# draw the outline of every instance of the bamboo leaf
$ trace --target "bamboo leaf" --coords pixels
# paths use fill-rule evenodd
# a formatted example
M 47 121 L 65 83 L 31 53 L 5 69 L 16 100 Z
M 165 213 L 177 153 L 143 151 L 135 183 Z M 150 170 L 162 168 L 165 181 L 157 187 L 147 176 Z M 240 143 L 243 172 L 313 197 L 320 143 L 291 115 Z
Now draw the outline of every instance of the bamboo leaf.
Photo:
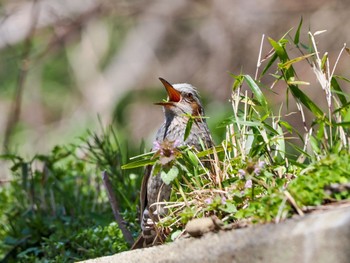
M 309 82 L 301 81 L 295 81 L 291 80 L 287 82 L 287 84 L 292 85 L 307 85 L 307 86 L 311 84 Z
M 198 158 L 204 157 L 214 153 L 214 148 L 215 150 L 215 152 L 218 153 L 225 151 L 223 150 L 231 151 L 233 146 L 232 145 L 228 143 L 228 144 L 225 148 L 221 145 L 216 146 L 213 148 L 208 149 L 200 152 L 196 154 Z
M 328 53 L 326 52 L 322 58 L 321 61 L 321 69 L 324 73 L 326 70 L 328 57 Z
M 265 74 L 268 70 L 273 64 L 276 60 L 278 57 L 276 53 L 274 53 L 272 57 L 267 64 L 263 70 L 260 76 L 261 77 L 265 75 Z
M 297 30 L 294 37 L 294 44 L 297 45 L 299 44 L 300 36 L 300 32 L 303 22 L 303 17 L 301 17 Z
M 344 104 L 343 103 L 342 107 L 338 108 L 337 109 L 333 111 L 333 114 L 337 113 L 349 107 L 350 106 L 350 102 L 348 102 Z
M 350 127 L 350 122 L 341 122 L 337 123 L 334 123 L 335 126 L 348 127 Z
M 277 55 L 280 59 L 282 62 L 283 63 L 287 61 L 288 60 L 288 56 L 285 51 L 283 47 L 280 43 L 275 41 L 271 38 L 268 38 L 270 43 L 274 49 Z
M 187 122 L 184 136 L 184 140 L 185 142 L 190 134 L 194 119 L 191 117 L 189 117 L 188 122 Z
M 334 76 L 335 78 L 343 80 L 350 83 L 350 79 L 343 76 L 335 75 Z
M 130 156 L 130 160 L 138 159 L 140 158 L 149 157 L 153 156 L 156 152 L 157 151 L 154 151 L 150 152 L 146 152 L 146 153 L 131 157 Z
M 239 87 L 242 85 L 243 81 L 243 79 L 244 79 L 242 75 L 235 75 L 231 73 L 230 72 L 231 77 L 235 79 L 235 80 L 232 86 L 232 90 L 234 91 Z
M 286 62 L 279 65 L 279 68 L 284 69 L 282 68 L 289 69 L 290 66 L 295 63 L 301 61 L 314 55 L 316 53 L 313 53 L 309 54 L 299 57 L 289 60 Z
M 244 77 L 248 85 L 254 94 L 255 95 L 255 99 L 259 102 L 260 105 L 267 109 L 268 108 L 268 104 L 265 97 L 262 92 L 260 88 L 254 80 L 248 75 L 244 75 Z
M 152 165 L 157 161 L 153 159 L 151 160 L 152 159 L 148 159 L 144 160 L 139 160 L 126 164 L 120 167 L 125 170 L 126 169 L 132 169 L 134 168 L 143 167 L 148 165 Z
M 293 128 L 288 122 L 280 120 L 278 123 L 280 123 L 278 124 L 286 128 L 289 133 L 292 133 L 293 129 Z
M 336 91 L 338 97 L 343 106 L 347 104 L 348 103 L 345 96 L 344 97 L 344 93 L 337 81 L 335 77 L 333 76 L 331 80 L 331 88 L 335 91 Z
M 275 50 L 281 62 L 281 66 L 282 65 L 285 63 L 289 62 L 289 58 L 287 53 L 284 47 L 287 40 L 283 39 L 282 39 L 277 42 L 275 41 L 271 38 L 269 38 L 270 43 Z M 295 72 L 293 67 L 291 66 L 293 64 L 290 64 L 290 66 L 287 68 L 281 68 L 283 73 L 284 73 L 284 79 L 287 81 L 295 77 Z
M 261 125 L 261 123 L 259 122 L 248 121 L 238 120 L 233 120 L 233 123 L 237 123 L 238 124 L 247 126 L 252 127 L 256 127 Z
M 317 117 L 319 118 L 323 118 L 323 112 L 312 100 L 295 85 L 289 85 L 289 88 L 293 96 L 298 100 L 307 108 Z
M 315 151 L 316 153 L 320 153 L 320 149 L 318 145 L 318 141 L 314 136 L 310 136 L 310 144 L 314 152 Z
M 190 151 L 187 151 L 188 156 L 191 163 L 195 168 L 197 168 L 199 164 L 198 158 L 193 152 L 189 150 Z

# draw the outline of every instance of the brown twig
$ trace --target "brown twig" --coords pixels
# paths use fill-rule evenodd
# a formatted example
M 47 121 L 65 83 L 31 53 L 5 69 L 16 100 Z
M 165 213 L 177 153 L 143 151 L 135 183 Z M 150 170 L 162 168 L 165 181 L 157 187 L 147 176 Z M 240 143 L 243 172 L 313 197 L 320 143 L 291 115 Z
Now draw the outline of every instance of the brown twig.
M 118 203 L 114 194 L 113 191 L 112 187 L 107 171 L 103 171 L 102 174 L 102 178 L 105 188 L 107 192 L 108 198 L 112 208 L 114 216 L 120 229 L 121 230 L 126 241 L 130 246 L 134 243 L 134 240 L 131 233 L 126 227 L 123 219 L 119 211 L 119 208 Z
M 304 214 L 302 210 L 303 209 L 300 209 L 295 200 L 292 196 L 288 191 L 284 191 L 285 197 L 286 195 L 287 200 L 292 206 L 298 214 L 298 215 L 303 216 L 304 216 Z
M 8 147 L 9 147 L 11 135 L 19 119 L 20 114 L 21 110 L 21 104 L 23 93 L 24 86 L 28 71 L 30 62 L 29 58 L 32 47 L 32 39 L 35 33 L 39 15 L 39 10 L 36 6 L 37 0 L 34 0 L 33 3 L 31 18 L 31 25 L 30 30 L 27 36 L 25 41 L 23 53 L 20 65 L 18 74 L 18 78 L 16 90 L 7 122 L 4 136 L 3 147 L 3 152 L 8 152 Z
M 89 21 L 105 14 L 108 10 L 104 9 L 102 4 L 98 4 L 91 9 L 81 14 L 76 18 L 72 20 L 64 19 L 66 20 L 59 20 L 51 26 L 54 28 L 54 33 L 52 37 L 49 41 L 45 49 L 35 57 L 35 61 L 39 61 L 52 52 L 61 47 L 64 47 L 64 44 L 70 41 L 75 38 L 81 33 L 82 29 Z

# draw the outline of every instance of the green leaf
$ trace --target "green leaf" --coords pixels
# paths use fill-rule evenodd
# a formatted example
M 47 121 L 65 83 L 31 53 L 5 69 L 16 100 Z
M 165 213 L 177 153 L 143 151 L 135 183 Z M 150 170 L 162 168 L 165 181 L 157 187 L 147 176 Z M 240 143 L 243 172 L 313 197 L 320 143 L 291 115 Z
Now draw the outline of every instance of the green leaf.
M 239 87 L 242 85 L 244 77 L 241 75 L 235 75 L 231 73 L 230 72 L 231 77 L 235 79 L 235 80 L 232 86 L 232 90 L 234 91 Z
M 276 53 L 274 53 L 271 59 L 270 59 L 265 67 L 262 72 L 260 76 L 260 78 L 265 75 L 265 74 L 270 67 L 271 67 L 278 57 Z
M 293 96 L 298 100 L 307 108 L 318 118 L 323 118 L 324 115 L 322 110 L 304 93 L 295 85 L 289 85 L 289 89 L 290 89 Z
M 303 17 L 301 17 L 297 30 L 294 37 L 294 44 L 297 45 L 299 44 L 300 36 L 300 32 L 303 22 Z
M 307 86 L 311 84 L 309 82 L 301 81 L 287 81 L 287 84 L 292 85 L 307 85 Z
M 198 157 L 191 151 L 189 151 L 191 150 L 187 151 L 188 156 L 192 164 L 195 168 L 197 168 L 199 163 L 198 161 Z
M 235 204 L 227 202 L 225 206 L 224 207 L 220 207 L 220 211 L 221 210 L 223 211 L 231 214 L 237 212 L 237 206 L 236 208 Z
M 283 38 L 281 39 L 277 42 L 275 41 L 271 38 L 269 38 L 270 43 L 275 50 L 281 62 L 281 66 L 282 65 L 290 60 L 289 59 L 288 55 L 285 49 L 285 45 L 288 41 L 287 40 Z M 295 78 L 295 73 L 294 69 L 290 64 L 288 68 L 282 68 L 283 76 L 286 81 L 291 80 L 289 79 Z
M 192 117 L 189 117 L 189 119 L 186 126 L 184 137 L 184 141 L 186 141 L 186 140 L 190 134 L 191 130 L 194 120 Z
M 152 176 L 155 176 L 159 174 L 162 168 L 162 165 L 159 163 L 157 162 L 153 165 L 152 170 Z
M 319 127 L 316 133 L 316 136 L 317 140 L 322 141 L 322 140 L 324 136 L 325 127 L 325 123 L 324 122 L 320 122 L 319 125 Z
M 254 94 L 256 98 L 256 99 L 259 103 L 262 106 L 266 109 L 268 108 L 268 104 L 265 97 L 262 92 L 261 90 L 255 81 L 248 75 L 244 75 L 244 77 L 248 85 Z
M 280 80 L 284 77 L 282 75 L 274 74 L 268 74 L 277 80 Z
M 282 44 L 280 43 L 275 41 L 271 38 L 268 38 L 271 45 L 274 49 L 277 55 L 280 59 L 282 63 L 288 61 L 288 56 Z
M 282 121 L 277 122 L 280 123 L 278 124 L 284 127 L 288 130 L 289 133 L 292 133 L 293 129 L 293 128 L 288 122 L 284 121 L 280 120 Z
M 231 151 L 233 146 L 229 143 L 226 144 L 228 144 L 227 147 L 226 146 L 224 150 L 224 147 L 222 145 L 216 146 L 215 146 L 213 150 L 213 148 L 208 149 L 200 152 L 196 154 L 198 158 L 201 158 L 209 155 L 214 153 L 214 149 L 215 149 L 216 154 L 217 153 L 224 152 L 226 150 L 229 151 Z
M 19 239 L 14 238 L 10 236 L 6 236 L 3 242 L 5 245 L 15 245 L 21 243 Z
M 289 67 L 293 64 L 303 60 L 312 56 L 314 56 L 314 53 L 310 53 L 312 54 L 309 54 L 299 57 L 286 61 L 286 62 L 279 65 L 279 68 L 284 69 L 289 69 Z
M 294 28 L 290 28 L 281 38 L 279 41 L 280 43 L 285 44 L 285 43 L 289 43 L 288 39 L 286 39 L 286 38 L 293 29 Z
M 326 72 L 326 63 L 328 59 L 328 53 L 325 53 L 322 59 L 321 60 L 321 70 L 324 72 Z
M 261 125 L 261 122 L 255 121 L 257 122 L 249 121 L 245 121 L 238 119 L 239 120 L 234 119 L 233 122 L 233 123 L 237 123 L 238 124 L 247 126 L 252 127 L 256 127 Z
M 181 230 L 177 230 L 171 234 L 171 240 L 173 241 L 183 232 Z
M 148 159 L 146 160 L 138 160 L 121 166 L 121 167 L 123 170 L 127 169 L 131 169 L 135 168 L 142 167 L 149 165 L 152 165 L 157 161 L 153 159 Z
M 343 80 L 349 83 L 350 83 L 350 79 L 343 76 L 335 75 L 334 76 L 335 78 Z
M 278 125 L 277 130 L 277 131 L 279 135 L 276 141 L 276 150 L 278 150 L 279 154 L 280 154 L 282 159 L 286 158 L 285 157 L 285 151 L 286 153 L 285 144 L 285 140 L 283 132 L 282 127 Z
M 350 127 L 350 122 L 340 122 L 338 123 L 334 123 L 335 126 Z
M 313 150 L 314 151 L 317 153 L 320 153 L 320 149 L 318 145 L 318 141 L 314 136 L 310 136 L 310 143 Z
M 146 153 L 131 157 L 130 160 L 132 160 L 146 157 L 149 158 L 153 156 L 156 152 L 157 151 L 153 151 L 151 152 L 146 152 Z
M 347 102 L 346 97 L 345 98 L 344 93 L 337 81 L 335 77 L 333 76 L 331 80 L 331 87 L 335 92 L 336 90 L 336 93 L 339 99 L 343 106 L 348 103 Z
M 178 170 L 177 166 L 173 166 L 168 172 L 162 171 L 161 174 L 161 178 L 166 185 L 168 185 L 177 177 L 179 173 L 179 168 Z

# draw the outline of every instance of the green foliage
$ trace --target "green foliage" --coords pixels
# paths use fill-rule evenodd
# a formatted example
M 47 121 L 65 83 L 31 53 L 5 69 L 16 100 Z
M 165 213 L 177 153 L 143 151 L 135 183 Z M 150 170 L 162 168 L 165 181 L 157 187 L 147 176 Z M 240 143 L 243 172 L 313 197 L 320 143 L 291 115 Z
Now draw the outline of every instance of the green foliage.
M 123 236 L 119 228 L 115 222 L 113 222 L 106 226 L 97 226 L 84 229 L 82 227 L 80 232 L 75 233 L 69 242 L 69 251 L 62 241 L 62 238 L 55 240 L 52 238 L 45 240 L 45 245 L 43 249 L 46 259 L 57 262 L 65 262 L 69 259 L 73 258 L 78 259 L 85 259 L 98 257 L 117 253 L 129 249 L 123 239 Z M 82 251 L 79 253 L 85 255 L 82 257 L 79 255 L 73 255 L 78 251 Z
M 168 185 L 178 176 L 179 170 L 177 167 L 178 166 L 173 166 L 170 170 L 166 172 L 165 170 L 161 171 L 161 177 L 165 184 Z
M 133 211 L 135 210 L 135 205 L 134 201 L 138 198 L 138 192 L 134 190 L 137 189 L 141 182 L 141 178 L 123 170 L 121 168 L 128 158 L 128 152 L 126 148 L 119 144 L 115 130 L 110 126 L 107 130 L 103 130 L 101 135 L 99 135 L 89 132 L 89 138 L 84 146 L 85 151 L 87 155 L 87 160 L 100 172 L 106 170 L 110 176 L 110 179 L 113 185 L 116 197 L 119 202 L 119 205 L 122 211 L 126 210 Z M 143 170 L 134 170 L 138 174 L 142 174 Z
M 116 181 L 114 189 L 120 198 L 120 207 L 124 216 L 130 223 L 131 230 L 135 232 L 136 205 L 135 192 L 136 179 L 126 173 L 120 174 L 121 157 L 120 148 L 111 129 L 99 136 L 91 134 L 89 138 L 81 146 L 55 147 L 49 155 L 37 155 L 32 159 L 26 162 L 23 158 L 13 155 L 2 156 L 6 159 L 12 161 L 12 170 L 14 178 L 8 186 L 0 188 L 0 215 L 1 219 L 0 230 L 0 252 L 5 261 L 10 262 L 24 261 L 29 262 L 45 261 L 56 262 L 68 262 L 120 252 L 128 248 L 123 236 L 114 221 L 109 203 L 99 175 L 102 168 L 108 170 L 111 175 L 111 180 Z M 124 176 L 125 180 L 120 180 Z
M 300 206 L 315 206 L 327 202 L 335 201 L 350 198 L 350 191 L 346 189 L 340 189 L 334 192 L 326 189 L 333 185 L 340 185 L 350 182 L 350 153 L 343 151 L 338 154 L 332 154 L 316 162 L 311 164 L 301 172 L 297 179 L 292 181 L 288 187 L 289 190 L 293 195 Z

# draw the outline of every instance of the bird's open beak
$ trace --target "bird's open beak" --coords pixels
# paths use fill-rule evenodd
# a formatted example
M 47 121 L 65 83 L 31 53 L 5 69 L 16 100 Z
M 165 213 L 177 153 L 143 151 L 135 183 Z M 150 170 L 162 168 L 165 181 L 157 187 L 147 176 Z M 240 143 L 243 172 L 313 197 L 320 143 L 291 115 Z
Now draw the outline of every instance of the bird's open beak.
M 167 101 L 169 102 L 164 102 L 154 103 L 157 105 L 161 105 L 165 106 L 173 103 L 174 102 L 179 102 L 181 99 L 181 93 L 174 88 L 169 82 L 162 78 L 159 78 L 160 80 L 163 84 L 167 92 L 169 100 Z

